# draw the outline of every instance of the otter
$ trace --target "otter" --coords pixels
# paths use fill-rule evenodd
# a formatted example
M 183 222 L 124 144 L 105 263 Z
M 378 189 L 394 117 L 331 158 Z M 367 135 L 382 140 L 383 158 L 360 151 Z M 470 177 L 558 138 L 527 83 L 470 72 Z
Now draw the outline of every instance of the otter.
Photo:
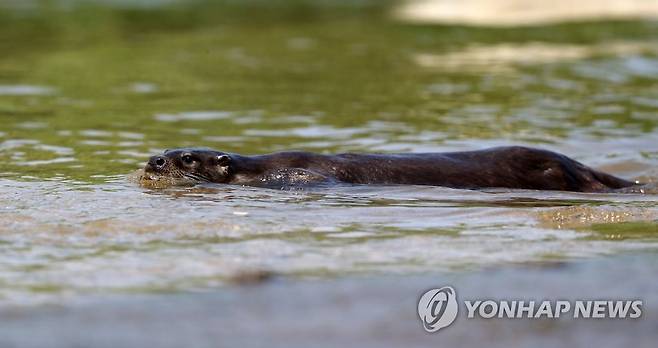
M 605 192 L 636 185 L 632 182 L 595 170 L 564 155 L 550 151 L 519 146 L 511 146 L 472 151 L 435 153 L 383 154 L 366 154 L 348 153 L 328 155 L 305 152 L 282 152 L 263 155 L 246 156 L 203 148 L 186 148 L 167 150 L 161 155 L 151 157 L 144 169 L 143 180 L 167 179 L 177 184 L 213 183 L 268 187 L 280 187 L 303 186 L 344 183 L 350 184 L 411 185 L 427 185 L 466 189 L 500 188 L 589 192 Z

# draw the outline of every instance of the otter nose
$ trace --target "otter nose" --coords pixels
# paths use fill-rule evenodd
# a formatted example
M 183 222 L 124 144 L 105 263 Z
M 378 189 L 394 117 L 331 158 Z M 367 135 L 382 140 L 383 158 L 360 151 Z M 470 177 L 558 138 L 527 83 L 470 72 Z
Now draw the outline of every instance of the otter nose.
M 162 156 L 154 156 L 149 159 L 148 164 L 155 169 L 162 169 L 166 163 L 166 158 Z

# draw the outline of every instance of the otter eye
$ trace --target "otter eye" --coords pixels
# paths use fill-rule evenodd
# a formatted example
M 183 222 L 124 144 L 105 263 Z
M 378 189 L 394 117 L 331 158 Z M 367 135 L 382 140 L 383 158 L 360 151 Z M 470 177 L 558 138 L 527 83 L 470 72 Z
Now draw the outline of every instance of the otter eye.
M 216 157 L 217 161 L 218 164 L 222 166 L 228 166 L 230 162 L 230 157 L 226 155 L 220 155 Z
M 187 154 L 183 156 L 182 155 L 181 161 L 182 159 L 183 163 L 188 164 L 188 165 L 193 163 L 194 161 L 194 160 L 191 155 Z

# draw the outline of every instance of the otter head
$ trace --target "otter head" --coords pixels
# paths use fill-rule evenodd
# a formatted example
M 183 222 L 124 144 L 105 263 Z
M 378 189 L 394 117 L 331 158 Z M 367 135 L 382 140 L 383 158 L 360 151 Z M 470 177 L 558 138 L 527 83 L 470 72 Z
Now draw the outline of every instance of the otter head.
M 208 149 L 189 148 L 167 150 L 161 155 L 154 156 L 150 158 L 144 169 L 144 180 L 161 180 L 170 182 L 173 184 L 193 184 L 203 182 L 225 183 L 229 181 L 231 159 L 230 155 L 225 153 Z

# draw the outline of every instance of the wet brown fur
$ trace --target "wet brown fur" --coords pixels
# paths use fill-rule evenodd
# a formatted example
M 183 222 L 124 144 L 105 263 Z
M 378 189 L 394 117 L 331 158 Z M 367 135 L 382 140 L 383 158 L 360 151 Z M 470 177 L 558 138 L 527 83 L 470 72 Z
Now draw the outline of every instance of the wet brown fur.
M 306 152 L 283 152 L 254 156 L 245 156 L 206 149 L 178 149 L 166 151 L 163 155 L 151 157 L 145 169 L 145 173 L 209 182 L 258 186 L 277 186 L 288 183 L 320 184 L 325 183 L 430 185 L 469 189 L 494 188 L 503 188 L 592 192 L 602 192 L 632 186 L 632 182 L 592 169 L 566 156 L 550 151 L 517 146 L 492 148 L 477 151 L 434 153 L 400 154 L 359 154 L 349 153 L 333 155 L 325 155 Z M 183 162 L 183 156 L 194 156 L 194 164 L 190 165 Z M 155 165 L 158 160 L 165 163 L 161 166 Z

